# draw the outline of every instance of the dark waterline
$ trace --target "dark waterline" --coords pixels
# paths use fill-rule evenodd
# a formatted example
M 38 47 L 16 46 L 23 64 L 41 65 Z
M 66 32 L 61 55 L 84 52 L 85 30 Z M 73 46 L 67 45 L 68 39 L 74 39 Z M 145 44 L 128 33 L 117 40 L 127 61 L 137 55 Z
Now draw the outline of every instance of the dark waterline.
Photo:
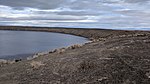
M 29 56 L 31 56 L 36 53 L 41 52 L 53 50 L 53 49 L 58 48 L 69 46 L 75 44 L 80 44 L 84 43 L 88 41 L 86 38 L 70 35 L 57 33 L 41 32 L 22 31 L 6 31 L 0 30 L 0 59 L 21 59 L 25 58 Z

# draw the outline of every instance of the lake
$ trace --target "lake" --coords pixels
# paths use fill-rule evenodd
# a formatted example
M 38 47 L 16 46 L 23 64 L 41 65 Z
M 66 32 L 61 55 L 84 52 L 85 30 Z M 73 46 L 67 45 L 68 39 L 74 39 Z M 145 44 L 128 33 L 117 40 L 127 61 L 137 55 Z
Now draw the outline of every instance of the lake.
M 88 39 L 82 37 L 76 36 L 65 34 L 55 33 L 45 32 L 41 32 L 25 31 L 12 31 L 0 30 L 0 59 L 23 59 L 29 57 L 27 56 L 31 56 L 36 53 L 41 52 L 53 50 L 53 49 L 65 47 L 76 44 L 82 44 L 88 41 Z

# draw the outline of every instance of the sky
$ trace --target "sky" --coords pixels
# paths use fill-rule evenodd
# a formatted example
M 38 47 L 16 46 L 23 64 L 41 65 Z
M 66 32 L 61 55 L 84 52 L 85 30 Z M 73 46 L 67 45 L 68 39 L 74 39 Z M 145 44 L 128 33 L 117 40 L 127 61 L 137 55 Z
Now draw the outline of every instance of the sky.
M 144 29 L 149 30 L 150 28 L 150 0 L 0 0 L 0 25 L 5 25 L 26 26 L 31 26 L 52 27 L 65 27 L 84 28 L 98 28 L 119 29 Z

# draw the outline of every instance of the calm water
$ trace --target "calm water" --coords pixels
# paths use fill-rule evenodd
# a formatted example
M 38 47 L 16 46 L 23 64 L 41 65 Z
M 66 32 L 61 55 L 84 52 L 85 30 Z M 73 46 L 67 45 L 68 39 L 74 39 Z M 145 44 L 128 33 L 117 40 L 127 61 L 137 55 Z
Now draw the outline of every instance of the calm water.
M 23 31 L 6 31 L 0 30 L 0 59 L 12 59 L 25 58 L 34 54 L 35 53 L 39 52 L 48 51 L 53 49 L 58 48 L 69 46 L 75 44 L 80 44 L 84 43 L 88 41 L 86 38 L 70 35 L 57 33 L 40 32 Z

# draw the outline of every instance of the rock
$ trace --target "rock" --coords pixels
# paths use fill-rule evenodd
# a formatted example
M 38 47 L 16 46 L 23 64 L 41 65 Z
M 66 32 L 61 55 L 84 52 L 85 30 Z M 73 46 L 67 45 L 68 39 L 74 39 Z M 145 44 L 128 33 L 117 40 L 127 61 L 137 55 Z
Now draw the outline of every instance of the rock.
M 16 59 L 15 62 L 23 61 L 22 60 L 22 59 Z
M 81 48 L 82 46 L 83 45 L 75 44 L 77 45 L 73 45 L 69 47 L 68 48 L 68 49 L 72 49 Z

